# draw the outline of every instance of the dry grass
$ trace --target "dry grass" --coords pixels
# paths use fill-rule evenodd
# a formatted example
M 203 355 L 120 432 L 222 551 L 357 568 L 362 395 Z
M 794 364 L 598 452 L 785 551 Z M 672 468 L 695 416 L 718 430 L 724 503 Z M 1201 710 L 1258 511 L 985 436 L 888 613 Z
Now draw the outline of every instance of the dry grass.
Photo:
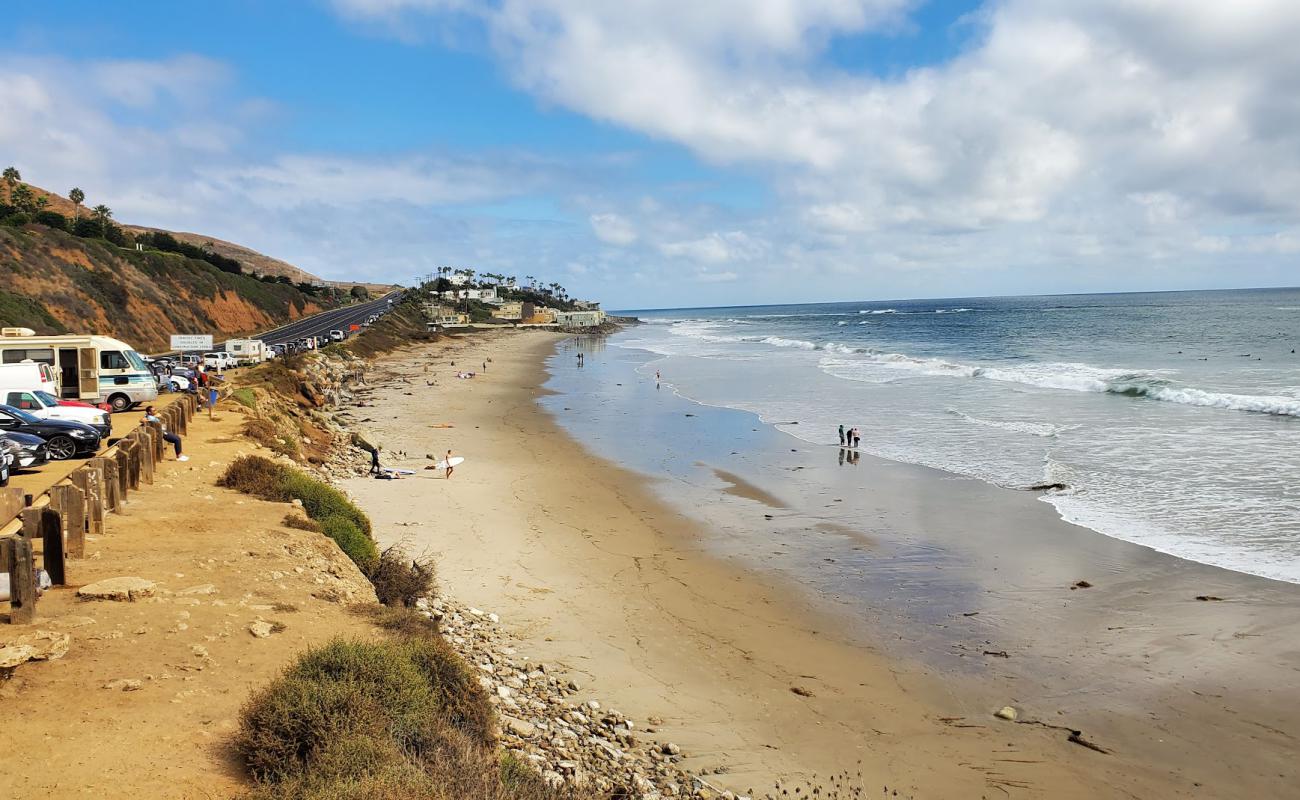
M 409 558 L 404 550 L 395 546 L 381 552 L 377 563 L 369 576 L 380 602 L 387 606 L 413 607 L 418 599 L 430 595 L 435 589 L 435 568 L 431 558 Z

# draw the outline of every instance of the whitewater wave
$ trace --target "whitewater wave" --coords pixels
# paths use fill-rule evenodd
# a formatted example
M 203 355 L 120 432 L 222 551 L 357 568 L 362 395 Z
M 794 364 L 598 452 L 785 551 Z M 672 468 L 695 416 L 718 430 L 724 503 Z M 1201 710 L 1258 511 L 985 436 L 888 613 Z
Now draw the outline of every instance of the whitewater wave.
M 898 314 L 899 313 L 896 309 L 888 308 L 889 309 L 866 310 L 859 310 L 857 314 L 864 315 Z
M 946 408 L 946 412 L 970 423 L 986 427 L 1020 433 L 1024 433 L 1038 437 L 1051 438 L 1074 426 L 1060 426 L 1051 424 L 1019 420 L 995 420 L 979 418 L 953 408 Z
M 932 312 L 936 314 L 959 313 L 971 312 L 975 309 L 970 308 L 955 308 L 951 309 L 937 309 Z
M 1300 418 L 1300 399 L 1285 396 L 1251 395 L 1208 391 L 1174 384 L 1155 371 L 1146 373 L 1120 369 L 1106 369 L 1078 363 L 1048 363 L 1011 368 L 971 365 L 934 358 L 918 358 L 902 354 L 858 350 L 866 363 L 911 371 L 928 376 L 984 379 L 1050 389 L 1110 394 L 1184 405 Z

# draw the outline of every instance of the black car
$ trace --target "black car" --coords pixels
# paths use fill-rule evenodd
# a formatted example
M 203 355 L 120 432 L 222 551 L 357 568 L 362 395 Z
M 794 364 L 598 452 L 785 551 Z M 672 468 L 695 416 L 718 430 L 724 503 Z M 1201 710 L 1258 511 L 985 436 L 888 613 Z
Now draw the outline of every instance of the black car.
M 16 432 L 0 433 L 0 452 L 9 457 L 9 468 L 12 473 L 22 469 L 27 469 L 45 465 L 48 461 L 48 452 L 45 440 L 37 436 Z
M 8 405 L 0 405 L 0 433 L 16 432 L 37 436 L 45 440 L 49 456 L 52 460 L 63 460 L 79 455 L 93 455 L 98 451 L 101 438 L 98 432 L 88 425 L 67 420 L 43 419 Z

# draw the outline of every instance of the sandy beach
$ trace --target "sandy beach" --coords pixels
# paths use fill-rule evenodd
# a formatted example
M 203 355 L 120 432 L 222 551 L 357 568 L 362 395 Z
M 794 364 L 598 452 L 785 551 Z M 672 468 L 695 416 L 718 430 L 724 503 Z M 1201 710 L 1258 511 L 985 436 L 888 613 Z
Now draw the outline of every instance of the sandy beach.
M 728 514 L 724 505 L 688 517 L 664 502 L 644 476 L 594 456 L 567 434 L 537 402 L 547 377 L 544 361 L 559 341 L 555 334 L 503 333 L 410 347 L 384 358 L 371 372 L 368 405 L 349 410 L 356 429 L 385 448 L 385 465 L 415 469 L 415 476 L 394 482 L 354 478 L 344 486 L 374 519 L 378 537 L 437 557 L 443 593 L 497 614 L 527 655 L 563 664 L 585 678 L 581 694 L 639 720 L 663 718 L 654 737 L 674 741 L 689 757 L 684 766 L 738 792 L 772 793 L 774 783 L 861 770 L 864 790 L 919 797 L 1280 797 L 1294 795 L 1297 775 L 1296 593 L 1284 585 L 1179 561 L 1152 553 L 1149 574 L 1130 560 L 1116 587 L 1088 595 L 1080 614 L 1094 614 L 1099 628 L 1124 627 L 1133 638 L 1076 655 L 1092 678 L 1081 682 L 1073 652 L 1079 633 L 1046 620 L 1028 635 L 1036 651 L 1023 660 L 981 656 L 961 670 L 935 666 L 892 629 L 850 620 L 790 578 L 703 547 L 709 514 Z M 1060 548 L 1061 575 L 1101 575 L 1109 540 L 1096 534 L 1067 540 L 1046 505 L 999 500 L 968 481 L 954 487 L 932 470 L 890 470 L 889 462 L 865 462 L 894 493 L 882 493 L 880 516 L 858 528 L 836 532 L 870 541 L 872 524 L 888 525 L 906 498 L 957 492 L 982 512 L 971 528 L 989 544 L 1006 545 L 991 532 L 1043 533 L 1039 546 Z M 726 470 L 714 470 L 731 499 L 763 505 L 780 504 L 776 494 Z M 450 480 L 424 466 L 450 449 L 467 459 Z M 1028 593 L 1017 600 L 1024 618 L 1063 602 Z M 1234 602 L 1197 602 L 1188 595 L 1197 586 Z M 993 717 L 1002 704 L 1019 708 L 1020 724 Z M 1107 753 L 1069 741 L 1071 728 Z M 911 524 L 927 525 L 927 514 L 910 513 Z M 943 624 L 925 634 L 953 638 Z M 479 371 L 473 380 L 456 379 L 459 370 Z

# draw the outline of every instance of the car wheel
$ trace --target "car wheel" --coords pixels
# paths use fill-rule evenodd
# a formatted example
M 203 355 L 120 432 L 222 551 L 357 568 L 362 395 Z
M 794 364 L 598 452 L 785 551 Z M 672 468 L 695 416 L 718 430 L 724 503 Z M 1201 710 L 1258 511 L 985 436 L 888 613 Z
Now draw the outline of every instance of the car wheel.
M 65 460 L 73 457 L 76 452 L 76 445 L 72 438 L 64 435 L 57 435 L 47 441 L 47 449 L 49 457 L 54 460 Z
M 114 412 L 119 412 L 126 411 L 132 404 L 130 398 L 123 394 L 115 394 L 109 397 L 108 402 Z

